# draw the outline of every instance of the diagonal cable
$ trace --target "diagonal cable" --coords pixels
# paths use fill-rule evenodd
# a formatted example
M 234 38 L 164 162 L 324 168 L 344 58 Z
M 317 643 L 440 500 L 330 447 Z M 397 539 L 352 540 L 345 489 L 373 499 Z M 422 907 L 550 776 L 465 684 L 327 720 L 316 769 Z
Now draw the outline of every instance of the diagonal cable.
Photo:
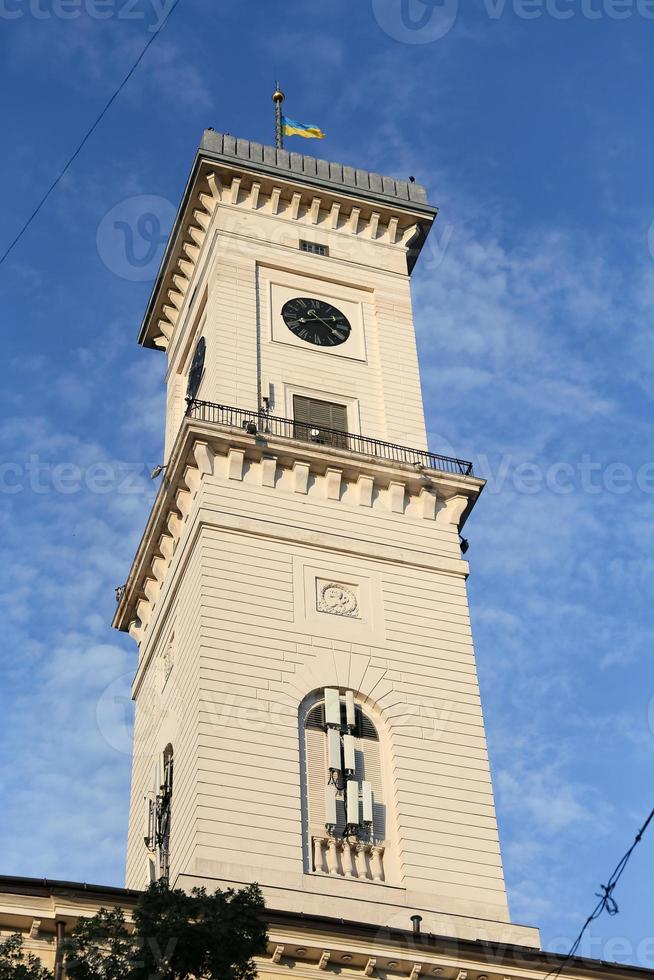
M 605 911 L 611 916 L 618 915 L 619 909 L 613 895 L 614 891 L 636 847 L 640 842 L 649 825 L 654 819 L 654 809 L 652 809 L 643 825 L 638 832 L 631 846 L 617 864 L 606 885 L 601 885 L 601 891 L 597 895 L 598 901 L 595 907 L 588 917 L 566 956 L 556 969 L 551 970 L 543 980 L 556 980 L 570 960 L 576 955 L 588 926 L 594 921 Z
M 50 196 L 67 172 L 118 96 L 138 67 L 151 45 L 157 37 L 178 5 L 181 0 L 175 0 L 157 29 L 150 37 L 139 53 L 138 57 L 111 96 L 55 179 L 46 191 L 30 215 L 6 249 L 0 257 L 0 266 L 1 266 L 28 229 Z

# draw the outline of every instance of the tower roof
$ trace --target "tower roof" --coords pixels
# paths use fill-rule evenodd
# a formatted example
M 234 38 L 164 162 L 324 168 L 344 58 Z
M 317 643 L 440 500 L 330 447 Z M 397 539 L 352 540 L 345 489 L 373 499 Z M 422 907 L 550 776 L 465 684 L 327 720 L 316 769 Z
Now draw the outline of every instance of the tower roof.
M 255 164 L 258 171 L 282 177 L 297 179 L 309 184 L 319 184 L 323 188 L 330 188 L 339 193 L 350 192 L 357 196 L 394 206 L 399 204 L 424 205 L 431 215 L 435 210 L 428 205 L 426 187 L 411 180 L 402 180 L 346 165 L 283 149 L 279 149 L 208 129 L 204 131 L 199 150 L 221 161 Z

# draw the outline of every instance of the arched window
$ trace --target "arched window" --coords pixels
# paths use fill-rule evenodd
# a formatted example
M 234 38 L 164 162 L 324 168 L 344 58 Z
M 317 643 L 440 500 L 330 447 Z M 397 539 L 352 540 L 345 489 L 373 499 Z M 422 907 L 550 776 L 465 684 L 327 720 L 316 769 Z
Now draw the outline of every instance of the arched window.
M 379 881 L 384 879 L 382 858 L 386 839 L 386 807 L 383 782 L 381 745 L 376 727 L 357 702 L 353 692 L 327 689 L 308 705 L 302 717 L 303 763 L 303 811 L 308 871 L 333 874 Z

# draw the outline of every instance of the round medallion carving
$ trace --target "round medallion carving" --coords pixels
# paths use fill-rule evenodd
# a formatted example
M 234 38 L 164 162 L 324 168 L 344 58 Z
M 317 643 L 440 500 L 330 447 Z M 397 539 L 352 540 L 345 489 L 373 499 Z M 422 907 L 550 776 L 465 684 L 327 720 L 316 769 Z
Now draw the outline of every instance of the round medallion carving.
M 358 615 L 359 606 L 357 597 L 354 591 L 347 586 L 332 582 L 320 585 L 318 596 L 318 607 L 319 611 L 341 616 L 354 618 Z

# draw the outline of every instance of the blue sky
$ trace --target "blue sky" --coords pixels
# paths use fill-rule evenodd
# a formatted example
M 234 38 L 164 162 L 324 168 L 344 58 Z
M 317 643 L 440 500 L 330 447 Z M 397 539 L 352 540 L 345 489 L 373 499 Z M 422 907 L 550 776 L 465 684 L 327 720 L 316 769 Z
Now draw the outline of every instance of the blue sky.
M 654 5 L 644 0 L 460 0 L 366 0 L 332 3 L 183 0 L 68 175 L 0 271 L 5 367 L 0 397 L 0 620 L 2 632 L 0 872 L 122 884 L 129 774 L 128 681 L 135 659 L 132 641 L 110 630 L 115 586 L 123 582 L 155 491 L 147 475 L 162 454 L 162 355 L 136 347 L 136 335 L 156 262 L 129 263 L 107 231 L 117 215 L 133 227 L 141 257 L 148 249 L 135 223 L 145 194 L 162 227 L 140 227 L 155 245 L 172 217 L 204 126 L 267 142 L 273 133 L 271 85 L 280 76 L 291 117 L 323 126 L 329 137 L 322 144 L 293 140 L 294 148 L 426 183 L 441 215 L 413 278 L 420 352 L 431 448 L 472 459 L 490 482 L 468 526 L 471 605 L 513 919 L 540 925 L 546 947 L 563 949 L 589 912 L 597 892 L 654 802 L 651 777 L 654 754 L 651 611 L 654 594 L 651 310 L 654 299 L 651 74 Z M 4 140 L 0 246 L 8 243 L 130 65 L 162 14 L 159 0 L 97 5 L 91 0 L 4 0 L 0 1 L 1 109 Z M 621 915 L 595 923 L 586 954 L 654 966 L 650 904 L 654 832 L 638 849 L 616 895 Z

